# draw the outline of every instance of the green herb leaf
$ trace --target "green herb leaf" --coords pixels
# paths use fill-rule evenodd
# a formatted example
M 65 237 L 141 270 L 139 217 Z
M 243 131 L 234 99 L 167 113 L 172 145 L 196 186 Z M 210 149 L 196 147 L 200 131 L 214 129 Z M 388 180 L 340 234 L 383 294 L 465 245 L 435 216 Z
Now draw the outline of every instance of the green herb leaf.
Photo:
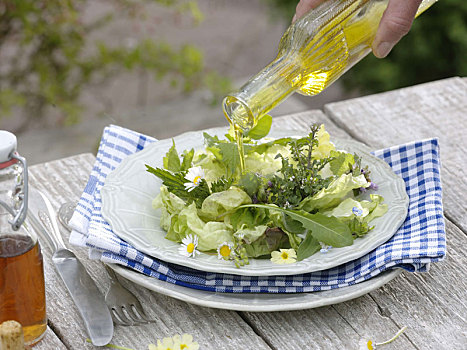
M 252 173 L 246 173 L 241 176 L 239 180 L 237 185 L 241 188 L 251 197 L 256 196 L 257 193 L 262 182 L 261 180 L 256 174 Z
M 193 148 L 189 151 L 185 151 L 182 156 L 183 158 L 183 160 L 181 166 L 181 171 L 186 171 L 190 168 L 192 167 L 192 163 L 194 155 L 194 150 Z
M 258 140 L 268 135 L 269 132 L 272 124 L 272 117 L 269 115 L 262 115 L 258 120 L 256 125 L 251 129 L 250 130 L 246 136 L 252 139 Z
M 146 164 L 147 171 L 151 173 L 160 178 L 165 186 L 170 190 L 177 190 L 175 191 L 181 190 L 185 192 L 184 184 L 186 181 L 183 174 L 179 173 L 175 174 L 170 171 L 159 168 L 154 168 Z
M 308 232 L 305 238 L 301 243 L 299 246 L 297 253 L 297 260 L 300 261 L 305 259 L 311 256 L 321 249 L 321 246 L 319 242 L 316 238 L 314 238 L 312 234 Z
M 211 183 L 211 189 L 212 193 L 220 192 L 228 190 L 231 186 L 233 182 L 233 178 L 230 178 L 228 179 L 222 176 L 214 182 Z
M 240 163 L 240 159 L 237 146 L 235 143 L 230 142 L 226 140 L 219 140 L 217 136 L 211 136 L 207 133 L 203 133 L 208 150 L 212 152 L 217 159 L 222 162 L 226 169 L 227 173 L 227 177 L 232 177 Z
M 303 211 L 290 210 L 270 205 L 253 204 L 241 205 L 240 208 L 247 207 L 257 207 L 272 210 L 277 210 L 283 212 L 296 220 L 301 222 L 304 228 L 308 229 L 313 236 L 319 241 L 327 245 L 330 245 L 334 247 L 341 247 L 348 246 L 353 244 L 353 238 L 349 227 L 336 218 L 334 217 L 328 217 L 320 213 L 313 214 Z
M 251 147 L 245 149 L 245 153 L 255 152 L 259 154 L 262 154 L 266 152 L 271 146 L 276 145 L 286 145 L 293 139 L 288 137 L 287 138 L 283 138 L 277 139 L 266 143 L 258 144 L 260 145 L 249 146 Z
M 175 143 L 173 139 L 173 144 L 172 146 L 163 158 L 163 167 L 167 170 L 174 172 L 177 172 L 181 170 L 180 158 L 175 147 Z
M 163 184 L 167 187 L 168 191 L 174 194 L 180 198 L 184 200 L 189 204 L 195 201 L 197 208 L 201 208 L 203 201 L 210 195 L 210 191 L 207 183 L 203 178 L 200 182 L 198 186 L 188 193 L 184 185 L 187 181 L 184 177 L 184 173 L 180 172 L 176 173 L 172 173 L 171 171 L 159 168 L 154 168 L 146 164 L 147 171 L 153 174 L 161 179 Z
M 232 143 L 219 143 L 217 146 L 220 150 L 222 157 L 222 161 L 227 170 L 227 174 L 229 177 L 233 175 L 239 165 L 240 161 L 237 145 Z

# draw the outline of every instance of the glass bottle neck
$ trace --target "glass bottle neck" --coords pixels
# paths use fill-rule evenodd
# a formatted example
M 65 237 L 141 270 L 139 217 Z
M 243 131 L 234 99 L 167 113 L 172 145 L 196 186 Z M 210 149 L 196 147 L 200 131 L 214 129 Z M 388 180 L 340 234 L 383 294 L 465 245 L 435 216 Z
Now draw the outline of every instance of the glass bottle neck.
M 296 89 L 288 79 L 293 73 L 294 69 L 291 58 L 287 56 L 283 56 L 276 59 L 240 88 L 238 92 L 233 93 L 225 97 L 223 103 L 223 107 L 224 113 L 227 119 L 236 126 L 244 131 L 251 129 L 256 123 L 259 117 L 266 114 L 293 93 Z

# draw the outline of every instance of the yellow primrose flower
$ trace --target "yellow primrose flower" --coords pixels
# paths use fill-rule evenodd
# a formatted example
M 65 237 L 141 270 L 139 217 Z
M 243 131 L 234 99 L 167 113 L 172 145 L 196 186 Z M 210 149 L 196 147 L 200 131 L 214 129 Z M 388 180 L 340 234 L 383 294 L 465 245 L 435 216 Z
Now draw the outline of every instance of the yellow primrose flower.
M 271 259 L 270 259 L 273 263 L 280 264 L 286 264 L 295 263 L 297 257 L 296 253 L 294 249 L 280 249 L 280 251 L 273 251 L 271 254 Z
M 198 237 L 199 236 L 190 234 L 183 238 L 182 240 L 182 244 L 179 248 L 179 253 L 182 255 L 189 257 L 196 257 L 196 254 L 200 254 L 198 250 L 197 251 L 198 241 Z
M 172 338 L 174 342 L 178 347 L 176 347 L 176 349 L 185 350 L 197 350 L 199 349 L 199 345 L 197 342 L 193 342 L 193 336 L 189 334 L 184 334 L 181 336 L 177 334 Z
M 173 340 L 173 338 L 169 337 L 165 337 L 167 338 L 163 338 L 162 342 L 158 338 L 157 342 L 157 346 L 155 346 L 152 344 L 150 344 L 150 346 L 152 345 L 153 346 L 148 349 L 151 350 L 178 350 L 179 348 L 179 344 L 175 344 Z
M 229 242 L 223 242 L 223 243 L 219 245 L 217 249 L 218 255 L 218 259 L 221 259 L 228 260 L 231 256 L 233 248 L 233 244 Z
M 188 172 L 184 178 L 190 182 L 184 183 L 185 189 L 189 192 L 191 191 L 199 185 L 201 181 L 205 176 L 203 168 L 199 167 L 195 167 L 188 169 Z

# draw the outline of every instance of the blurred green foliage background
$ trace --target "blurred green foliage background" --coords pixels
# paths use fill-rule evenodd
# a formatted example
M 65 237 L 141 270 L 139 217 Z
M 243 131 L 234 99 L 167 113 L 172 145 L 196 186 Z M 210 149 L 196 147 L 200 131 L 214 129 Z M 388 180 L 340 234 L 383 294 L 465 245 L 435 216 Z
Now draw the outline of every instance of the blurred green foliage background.
M 189 43 L 176 47 L 162 39 L 143 38 L 129 45 L 111 43 L 96 40 L 94 34 L 109 27 L 118 15 L 119 20 L 123 17 L 144 22 L 146 5 L 157 5 L 169 10 L 173 16 L 188 18 L 194 27 L 204 19 L 195 0 L 100 0 L 108 6 L 109 11 L 91 16 L 82 16 L 91 0 L 0 0 L 0 117 L 19 111 L 26 116 L 23 128 L 27 127 L 28 120 L 41 118 L 52 107 L 62 115 L 61 123 L 65 125 L 76 123 L 86 107 L 80 101 L 80 96 L 89 86 L 98 86 L 109 79 L 126 72 L 151 75 L 155 80 L 170 82 L 170 87 L 183 93 L 199 89 L 207 89 L 211 91 L 213 103 L 219 104 L 220 100 L 231 88 L 230 80 L 206 66 L 202 50 Z M 349 91 L 355 90 L 359 93 L 371 93 L 385 91 L 443 78 L 467 75 L 467 0 L 441 0 L 416 20 L 410 33 L 396 46 L 388 57 L 380 60 L 370 54 L 343 76 L 341 80 Z M 295 11 L 298 0 L 261 0 L 268 4 L 276 19 L 289 23 Z
M 203 16 L 198 7 L 196 1 L 178 0 L 101 0 L 109 6 L 107 12 L 85 17 L 83 13 L 86 7 L 92 0 L 0 0 L 0 117 L 7 115 L 14 109 L 19 109 L 26 115 L 24 128 L 31 118 L 41 118 L 51 105 L 63 115 L 62 123 L 66 125 L 77 122 L 85 106 L 80 103 L 79 98 L 86 87 L 100 84 L 110 77 L 127 72 L 144 72 L 159 80 L 168 79 L 171 87 L 186 93 L 197 88 L 209 88 L 213 93 L 213 100 L 219 100 L 230 88 L 230 81 L 214 71 L 210 70 L 205 66 L 202 51 L 189 43 L 175 48 L 170 43 L 150 38 L 146 38 L 128 45 L 114 45 L 93 39 L 92 34 L 104 29 L 112 23 L 116 13 L 120 18 L 125 17 L 139 21 L 145 21 L 145 6 L 155 4 L 170 9 L 174 16 L 189 16 L 194 26 L 203 20 Z
M 414 21 L 411 31 L 395 47 L 386 59 L 378 59 L 370 54 L 350 70 L 341 78 L 346 88 L 350 90 L 354 89 L 364 93 L 373 93 L 386 91 L 444 78 L 467 75 L 467 0 L 440 0 Z M 263 0 L 269 3 L 274 14 L 290 19 L 295 12 L 298 0 Z

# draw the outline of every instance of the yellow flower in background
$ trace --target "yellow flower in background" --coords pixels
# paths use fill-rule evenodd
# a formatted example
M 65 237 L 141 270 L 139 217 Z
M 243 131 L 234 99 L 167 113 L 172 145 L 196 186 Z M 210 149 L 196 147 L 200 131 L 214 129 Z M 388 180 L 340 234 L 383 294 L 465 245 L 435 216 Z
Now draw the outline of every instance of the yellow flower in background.
M 189 192 L 191 191 L 199 185 L 202 179 L 204 179 L 205 175 L 203 168 L 199 167 L 195 167 L 188 169 L 188 172 L 184 178 L 190 182 L 184 183 L 185 189 Z
M 167 337 L 162 339 L 162 341 L 158 339 L 157 342 L 157 346 L 153 344 L 150 344 L 148 348 L 150 349 L 148 350 L 177 350 L 179 349 L 179 345 L 178 344 L 174 344 L 173 338 L 169 337 Z
M 198 237 L 199 236 L 190 234 L 183 238 L 182 240 L 182 244 L 179 248 L 179 253 L 182 255 L 189 257 L 196 257 L 196 254 L 200 254 L 198 250 L 197 251 L 198 241 Z
M 199 350 L 199 344 L 193 341 L 193 336 L 189 334 L 184 334 L 181 336 L 177 334 L 172 337 L 163 338 L 163 340 L 157 340 L 157 346 L 153 344 L 149 344 L 148 350 Z
M 217 249 L 218 255 L 218 259 L 223 260 L 221 259 L 228 260 L 231 256 L 233 248 L 233 244 L 228 242 L 223 242 L 223 243 L 219 245 Z
M 181 336 L 177 334 L 173 338 L 174 344 L 177 344 L 177 346 L 180 346 L 175 349 L 185 350 L 197 350 L 199 349 L 199 345 L 197 342 L 193 342 L 193 336 L 189 334 L 184 334 Z
M 280 251 L 273 251 L 271 254 L 271 261 L 276 264 L 288 264 L 295 263 L 297 257 L 296 253 L 294 249 L 280 249 Z

